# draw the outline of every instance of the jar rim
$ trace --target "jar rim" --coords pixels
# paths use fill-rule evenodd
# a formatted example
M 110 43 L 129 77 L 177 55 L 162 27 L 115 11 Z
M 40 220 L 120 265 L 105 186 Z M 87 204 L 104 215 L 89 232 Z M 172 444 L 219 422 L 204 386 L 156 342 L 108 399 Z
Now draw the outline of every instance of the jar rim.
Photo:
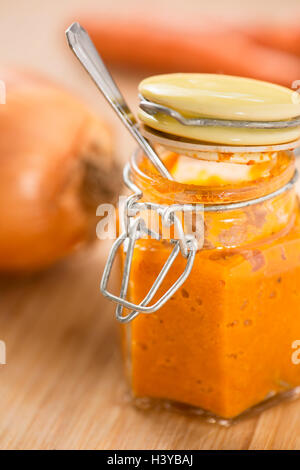
M 136 184 L 142 189 L 151 187 L 156 194 L 156 196 L 161 195 L 161 199 L 166 203 L 173 203 L 175 198 L 175 194 L 181 194 L 181 200 L 185 199 L 186 203 L 199 203 L 207 205 L 241 202 L 259 198 L 277 191 L 293 179 L 295 171 L 295 157 L 291 151 L 285 151 L 290 157 L 290 161 L 285 168 L 276 175 L 271 176 L 267 179 L 254 180 L 250 182 L 212 186 L 198 185 L 168 180 L 156 172 L 155 169 L 141 168 L 142 161 L 148 162 L 140 149 L 136 149 L 132 154 L 130 162 Z
M 204 153 L 211 152 L 230 154 L 237 153 L 248 154 L 250 155 L 254 153 L 273 153 L 273 152 L 293 150 L 300 147 L 300 139 L 279 144 L 257 145 L 233 145 L 203 142 L 174 135 L 170 135 L 143 125 L 140 130 L 144 136 L 153 143 L 161 145 L 172 151 L 178 150 L 182 155 L 185 152 L 196 154 L 198 152 Z

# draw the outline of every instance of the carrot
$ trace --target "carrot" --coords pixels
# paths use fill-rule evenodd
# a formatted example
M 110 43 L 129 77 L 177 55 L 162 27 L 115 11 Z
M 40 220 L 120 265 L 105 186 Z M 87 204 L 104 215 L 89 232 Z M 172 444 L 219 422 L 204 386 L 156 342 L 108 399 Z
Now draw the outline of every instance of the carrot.
M 138 16 L 132 17 L 127 22 L 124 18 L 99 16 L 80 17 L 80 21 L 90 34 L 104 60 L 118 65 L 160 73 L 167 72 L 218 72 L 235 75 L 241 75 L 270 81 L 290 86 L 292 82 L 300 77 L 300 60 L 292 54 L 276 50 L 270 47 L 259 44 L 241 31 L 235 30 L 232 26 L 218 28 L 215 24 L 209 29 L 193 26 L 186 21 L 184 26 L 176 27 L 171 24 L 167 18 L 160 18 L 148 20 Z
M 247 31 L 245 31 L 250 37 L 258 43 L 266 46 L 275 48 L 282 51 L 294 54 L 300 56 L 300 26 L 298 25 L 286 23 L 279 24 L 269 24 L 267 25 L 261 24 L 255 27 L 251 28 Z

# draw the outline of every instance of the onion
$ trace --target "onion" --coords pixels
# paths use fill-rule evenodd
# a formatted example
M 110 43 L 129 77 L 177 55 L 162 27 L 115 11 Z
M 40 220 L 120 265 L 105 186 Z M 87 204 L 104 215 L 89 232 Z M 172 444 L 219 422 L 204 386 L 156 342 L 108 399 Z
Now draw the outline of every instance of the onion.
M 0 104 L 0 270 L 33 270 L 45 267 L 70 253 L 79 246 L 95 237 L 96 218 L 95 213 L 98 204 L 111 201 L 120 188 L 120 175 L 113 158 L 112 136 L 109 128 L 79 100 L 58 86 L 33 74 L 10 70 L 0 71 L 0 79 L 4 81 L 6 86 L 6 104 Z

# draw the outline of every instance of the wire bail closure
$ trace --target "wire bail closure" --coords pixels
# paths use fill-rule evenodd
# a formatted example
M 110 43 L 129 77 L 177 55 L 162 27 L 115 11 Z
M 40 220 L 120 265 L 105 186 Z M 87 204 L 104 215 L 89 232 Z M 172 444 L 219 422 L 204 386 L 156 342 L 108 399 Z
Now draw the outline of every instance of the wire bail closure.
M 132 181 L 130 175 L 130 165 L 126 164 L 123 175 L 125 184 L 133 193 L 126 199 L 124 210 L 120 213 L 124 229 L 123 233 L 116 239 L 111 248 L 103 274 L 100 286 L 102 294 L 117 304 L 116 317 L 121 323 L 128 323 L 141 313 L 148 314 L 159 310 L 182 285 L 188 277 L 192 269 L 197 251 L 203 248 L 204 240 L 204 223 L 195 234 L 185 233 L 183 226 L 176 213 L 181 212 L 201 213 L 234 210 L 264 202 L 289 190 L 293 187 L 298 178 L 298 173 L 296 169 L 292 178 L 285 185 L 273 192 L 261 197 L 236 203 L 221 204 L 204 206 L 200 204 L 183 204 L 163 205 L 150 202 L 140 202 L 143 193 Z M 179 238 L 169 238 L 169 242 L 174 246 L 172 251 L 147 294 L 138 305 L 126 300 L 135 244 L 144 234 L 161 241 L 162 235 L 157 231 L 152 230 L 147 225 L 141 214 L 143 210 L 153 210 L 159 215 L 162 227 L 173 227 Z M 184 270 L 173 285 L 153 304 L 149 305 L 180 252 L 186 260 L 186 265 Z M 118 250 L 123 245 L 125 257 L 123 277 L 119 296 L 110 293 L 107 288 L 112 269 Z M 127 315 L 123 315 L 124 307 L 131 310 Z
M 164 205 L 147 202 L 138 202 L 142 198 L 143 192 L 131 181 L 129 163 L 124 167 L 124 183 L 135 193 L 128 197 L 124 206 L 124 210 L 121 214 L 124 231 L 116 240 L 111 248 L 103 274 L 100 286 L 102 294 L 117 304 L 116 317 L 121 323 L 128 323 L 142 313 L 146 314 L 155 312 L 163 306 L 177 290 L 181 287 L 188 277 L 192 269 L 196 253 L 203 245 L 204 237 L 203 230 L 197 235 L 185 232 L 181 221 L 176 213 L 181 212 L 203 212 L 203 205 L 182 204 Z M 139 304 L 135 304 L 126 300 L 128 289 L 135 242 L 145 235 L 157 240 L 162 240 L 162 234 L 149 228 L 141 214 L 143 210 L 155 211 L 160 218 L 162 227 L 174 227 L 177 238 L 172 238 L 168 241 L 174 246 L 172 251 L 147 294 Z M 126 254 L 124 265 L 123 277 L 121 285 L 120 297 L 108 292 L 107 287 L 116 255 L 121 245 Z M 149 305 L 162 283 L 175 260 L 180 253 L 186 260 L 186 265 L 184 270 L 171 287 L 153 304 Z M 127 315 L 123 315 L 124 307 L 131 310 Z

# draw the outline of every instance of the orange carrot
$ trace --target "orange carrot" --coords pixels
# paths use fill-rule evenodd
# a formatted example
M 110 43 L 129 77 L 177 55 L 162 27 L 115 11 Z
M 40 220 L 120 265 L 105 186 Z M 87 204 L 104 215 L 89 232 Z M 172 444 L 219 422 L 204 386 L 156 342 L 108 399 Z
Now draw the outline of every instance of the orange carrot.
M 300 60 L 292 54 L 276 50 L 266 46 L 258 44 L 253 39 L 242 32 L 223 25 L 220 29 L 215 25 L 210 29 L 197 28 L 186 21 L 180 28 L 171 25 L 167 18 L 161 18 L 151 21 L 138 16 L 132 17 L 127 22 L 124 18 L 96 16 L 81 17 L 80 21 L 90 34 L 103 58 L 108 62 L 154 72 L 219 72 L 236 75 L 241 75 L 271 81 L 290 86 L 293 81 L 300 78 Z
M 267 25 L 261 24 L 246 31 L 249 36 L 260 44 L 300 56 L 300 26 L 295 24 L 283 23 L 277 24 L 269 24 Z

